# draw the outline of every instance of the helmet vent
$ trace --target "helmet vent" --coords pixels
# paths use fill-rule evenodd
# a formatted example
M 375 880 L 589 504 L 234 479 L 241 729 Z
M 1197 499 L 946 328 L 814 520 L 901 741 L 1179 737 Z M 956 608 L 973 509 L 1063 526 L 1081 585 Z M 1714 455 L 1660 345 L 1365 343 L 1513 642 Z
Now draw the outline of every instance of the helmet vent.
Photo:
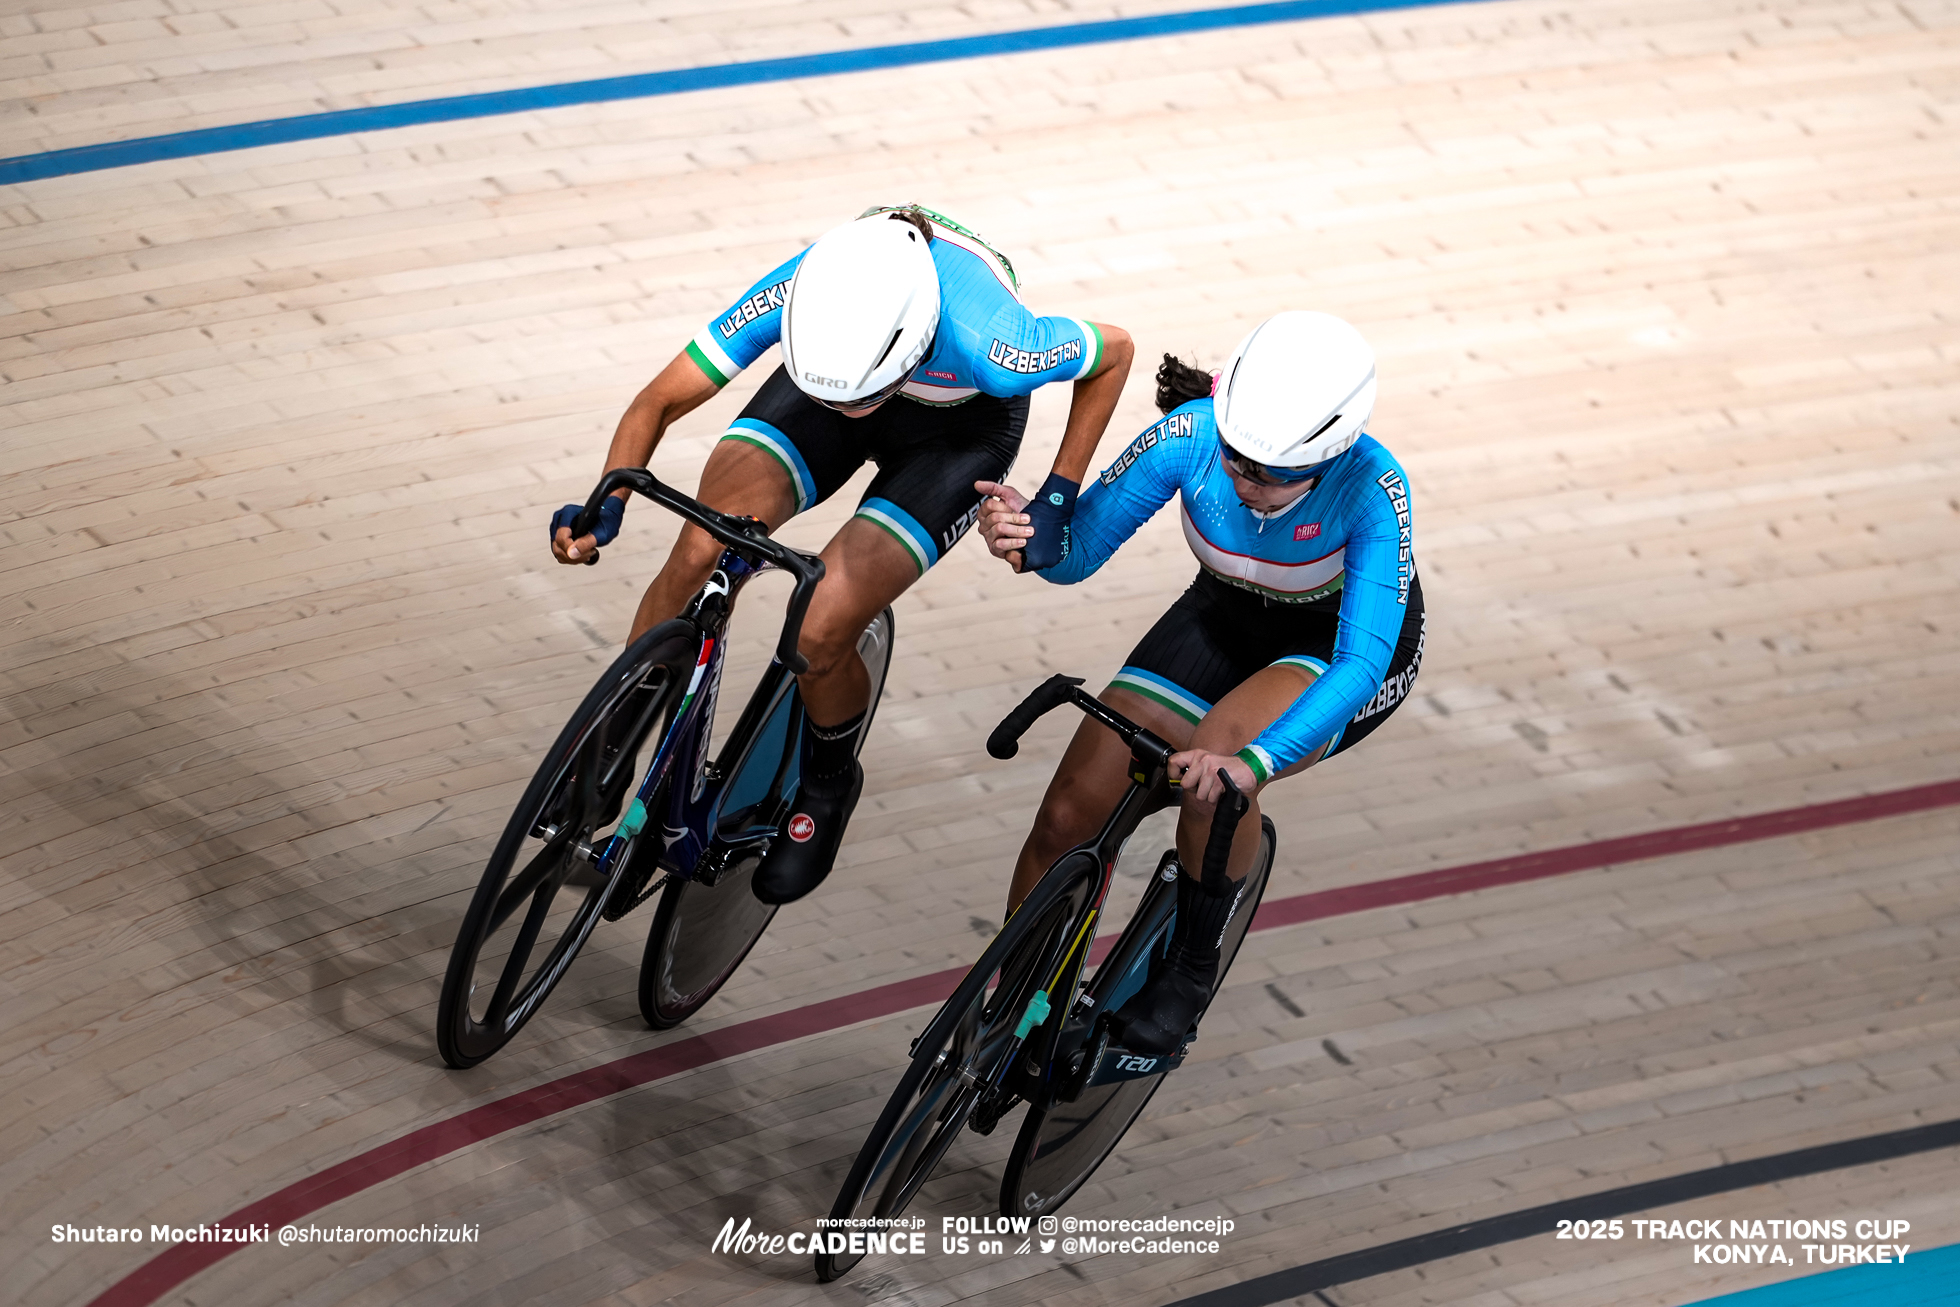
M 868 372 L 874 372 L 883 364 L 897 344 L 902 334 L 903 328 L 894 331 L 888 343 Z
M 1324 433 L 1342 418 L 1342 413 L 1337 411 L 1324 422 L 1320 427 L 1307 437 L 1303 444 L 1310 443 Z

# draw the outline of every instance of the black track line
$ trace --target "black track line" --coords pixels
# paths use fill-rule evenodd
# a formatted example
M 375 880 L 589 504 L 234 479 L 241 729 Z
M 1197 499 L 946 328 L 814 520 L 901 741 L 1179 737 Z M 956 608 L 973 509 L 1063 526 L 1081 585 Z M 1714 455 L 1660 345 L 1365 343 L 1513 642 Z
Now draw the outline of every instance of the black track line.
M 1554 1221 L 1611 1219 L 1736 1190 L 1960 1145 L 1960 1119 L 1737 1162 L 1492 1217 L 1309 1263 L 1175 1301 L 1167 1307 L 1260 1307 L 1318 1293 L 1323 1289 L 1554 1231 Z

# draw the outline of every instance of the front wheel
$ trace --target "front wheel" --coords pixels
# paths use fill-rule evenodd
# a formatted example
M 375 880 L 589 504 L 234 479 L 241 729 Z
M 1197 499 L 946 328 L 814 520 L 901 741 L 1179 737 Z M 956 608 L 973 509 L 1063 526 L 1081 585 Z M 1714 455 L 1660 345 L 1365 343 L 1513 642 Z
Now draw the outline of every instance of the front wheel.
M 685 692 L 700 640 L 690 623 L 673 621 L 652 629 L 628 647 L 594 685 L 546 755 L 505 826 L 464 917 L 449 960 L 437 1012 L 437 1040 L 442 1057 L 452 1068 L 472 1067 L 500 1049 L 534 1015 L 583 945 L 630 867 L 631 845 L 606 878 L 598 875 L 594 855 L 608 840 L 600 830 L 618 817 L 638 778 L 637 760 L 643 745 L 669 719 Z
M 1009 920 L 914 1044 L 911 1062 L 861 1148 L 831 1210 L 832 1226 L 812 1237 L 822 1239 L 864 1228 L 864 1219 L 897 1217 L 917 1194 L 986 1093 L 1001 1093 L 1006 1060 L 1018 1051 L 1027 1026 L 1040 1025 L 1042 984 L 1075 969 L 1063 966 L 1065 952 L 1087 912 L 1101 870 L 1092 856 L 1073 856 L 1053 867 Z M 815 1254 L 817 1277 L 826 1283 L 848 1272 L 865 1254 L 825 1248 Z M 1070 995 L 1059 995 L 1053 1003 L 1064 1004 Z
M 1090 1177 L 1144 1110 L 1165 1075 L 1161 1073 L 1084 1088 L 1073 1101 L 1057 1101 L 1029 1109 L 1002 1180 L 1001 1211 L 1007 1217 L 1039 1217 L 1055 1213 Z M 1118 942 L 1093 979 L 1088 992 L 1096 998 L 1094 1011 L 1112 1011 L 1137 988 L 1171 926 L 1173 892 L 1160 897 L 1158 919 Z M 1261 842 L 1241 910 L 1233 918 L 1221 945 L 1214 999 L 1244 938 L 1270 876 L 1277 836 L 1270 820 L 1261 816 Z M 1094 1038 L 1082 1056 L 1097 1056 Z

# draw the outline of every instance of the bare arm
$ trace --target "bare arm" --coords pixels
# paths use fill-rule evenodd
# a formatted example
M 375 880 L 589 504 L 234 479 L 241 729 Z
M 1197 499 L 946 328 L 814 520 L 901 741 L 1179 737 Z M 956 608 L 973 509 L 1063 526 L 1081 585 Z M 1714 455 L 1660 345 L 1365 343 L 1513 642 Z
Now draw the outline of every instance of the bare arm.
M 1103 355 L 1096 372 L 1074 383 L 1071 406 L 1053 471 L 1078 485 L 1083 481 L 1124 386 L 1135 352 L 1130 335 L 1122 328 L 1096 322 L 1095 326 L 1103 338 Z
M 684 352 L 676 356 L 633 400 L 615 428 L 604 470 L 647 467 L 656 446 L 670 424 L 712 397 L 719 389 Z M 598 546 L 590 534 L 573 542 L 569 528 L 559 528 L 552 543 L 553 555 L 562 563 L 580 563 Z M 631 492 L 620 489 L 615 497 L 626 497 Z

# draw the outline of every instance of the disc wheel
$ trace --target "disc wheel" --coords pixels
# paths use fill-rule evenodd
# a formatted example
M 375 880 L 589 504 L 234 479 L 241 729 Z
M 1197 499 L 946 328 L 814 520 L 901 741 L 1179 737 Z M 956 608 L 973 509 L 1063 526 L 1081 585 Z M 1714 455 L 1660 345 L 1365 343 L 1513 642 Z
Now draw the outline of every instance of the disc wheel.
M 1038 1217 L 1053 1214 L 1087 1181 L 1140 1115 L 1165 1076 L 1161 1073 L 1084 1089 L 1076 1100 L 1032 1107 L 1025 1118 L 1002 1180 L 1001 1214 L 1011 1217 Z M 1274 857 L 1276 836 L 1272 822 L 1262 816 L 1260 846 L 1242 908 L 1236 913 L 1221 944 L 1216 997 L 1263 895 Z M 1092 980 L 1089 991 L 1096 999 L 1094 1011 L 1106 1011 L 1111 990 L 1136 957 L 1134 950 L 1119 947 L 1111 952 Z M 1165 929 L 1175 895 L 1164 898 Z M 1084 1056 L 1097 1056 L 1094 1038 Z
M 560 733 L 517 804 L 487 864 L 452 948 L 437 1011 L 437 1040 L 442 1057 L 452 1067 L 465 1068 L 481 1062 L 508 1042 L 536 1012 L 591 933 L 617 886 L 628 878 L 632 847 L 605 878 L 599 875 L 593 859 L 638 781 L 641 749 L 670 719 L 686 688 L 700 638 L 692 626 L 676 620 L 655 628 L 630 645 L 598 680 Z
M 762 860 L 760 847 L 739 852 L 713 886 L 676 876 L 664 891 L 647 938 L 639 979 L 640 1012 L 653 1029 L 667 1029 L 682 1023 L 715 995 L 745 959 L 775 914 L 777 905 L 761 903 L 752 892 L 752 879 Z M 862 747 L 881 696 L 892 656 L 894 625 L 889 607 L 873 619 L 859 639 L 858 650 L 869 672 L 871 694 L 857 746 Z M 742 764 L 738 762 L 730 774 L 739 774 Z
M 1012 1051 L 1014 1034 L 1040 984 L 1053 976 L 1089 903 L 1100 870 L 1092 857 L 1081 856 L 1056 864 L 1010 919 L 915 1042 L 912 1059 L 859 1152 L 831 1210 L 832 1221 L 898 1216 L 917 1194 L 973 1112 L 985 1087 L 1000 1083 L 1003 1061 Z M 815 1254 L 819 1280 L 835 1280 L 861 1261 L 864 1254 L 825 1250 Z

